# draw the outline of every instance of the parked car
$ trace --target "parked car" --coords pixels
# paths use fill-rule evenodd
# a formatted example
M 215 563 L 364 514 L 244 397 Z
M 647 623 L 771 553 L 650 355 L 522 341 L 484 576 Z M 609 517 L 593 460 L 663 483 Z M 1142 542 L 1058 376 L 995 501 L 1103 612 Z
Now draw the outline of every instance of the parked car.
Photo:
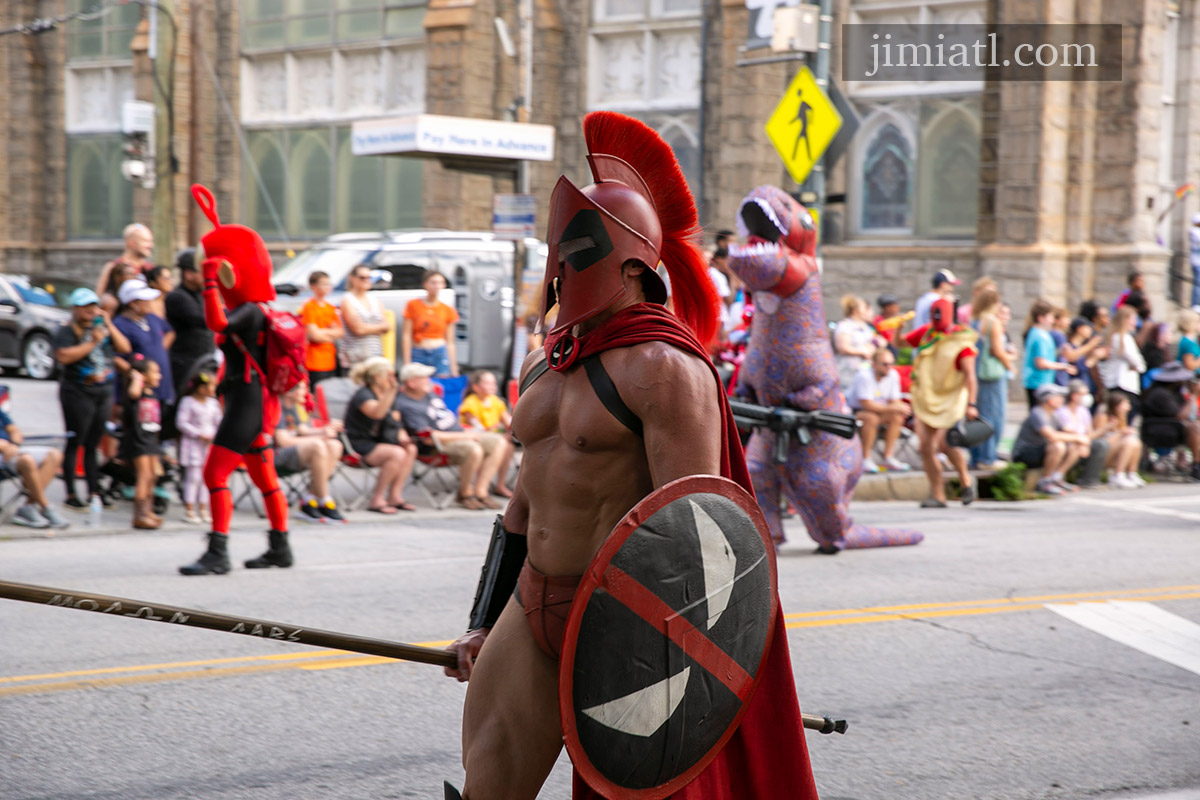
M 338 305 L 346 288 L 346 278 L 354 267 L 364 264 L 371 266 L 373 281 L 372 293 L 395 315 L 397 326 L 397 359 L 400 355 L 399 334 L 407 302 L 425 295 L 420 280 L 427 269 L 436 269 L 447 277 L 448 287 L 441 295 L 442 301 L 455 307 L 460 317 L 456 335 L 457 357 L 462 370 L 481 368 L 502 371 L 512 343 L 514 293 L 513 288 L 514 242 L 498 239 L 488 232 L 458 232 L 427 230 L 377 233 L 350 233 L 331 236 L 276 267 L 273 279 L 281 308 L 297 311 L 311 295 L 307 277 L 318 270 L 328 273 L 335 289 L 329 301 Z M 535 280 L 540 284 L 548 248 L 537 239 L 527 239 L 526 282 Z
M 66 298 L 72 289 L 81 284 L 77 281 L 41 279 L 35 280 L 23 275 L 0 275 L 0 368 L 22 368 L 32 379 L 47 380 L 53 378 L 57 370 L 52 339 L 55 330 L 72 316 L 63 306 Z

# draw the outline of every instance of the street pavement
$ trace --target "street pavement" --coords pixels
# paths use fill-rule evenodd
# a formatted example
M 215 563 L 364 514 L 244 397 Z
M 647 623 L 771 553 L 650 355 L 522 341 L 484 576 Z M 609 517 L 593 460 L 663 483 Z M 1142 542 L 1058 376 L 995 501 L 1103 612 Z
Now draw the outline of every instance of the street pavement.
M 800 703 L 805 711 L 849 720 L 845 736 L 807 735 L 814 772 L 823 800 L 1128 798 L 1198 800 L 1200 789 L 1200 486 L 1161 483 L 1138 491 L 1098 491 L 1061 499 L 920 510 L 915 503 L 866 503 L 852 509 L 863 524 L 914 527 L 928 534 L 920 546 L 817 556 L 798 522 L 788 522 L 789 542 L 778 560 L 780 591 Z M 462 784 L 460 715 L 465 686 L 441 676 L 441 668 L 0 599 L 0 799 L 116 800 L 354 798 L 440 798 L 443 779 Z M 389 519 L 360 512 L 348 526 L 296 526 L 297 566 L 290 570 L 236 571 L 225 577 L 183 578 L 174 570 L 201 552 L 201 532 L 195 529 L 0 539 L 0 578 L 437 646 L 454 638 L 464 627 L 491 526 L 484 512 L 425 512 Z M 261 521 L 241 513 L 229 547 L 237 565 L 266 545 Z M 563 756 L 540 797 L 569 797 L 570 768 Z

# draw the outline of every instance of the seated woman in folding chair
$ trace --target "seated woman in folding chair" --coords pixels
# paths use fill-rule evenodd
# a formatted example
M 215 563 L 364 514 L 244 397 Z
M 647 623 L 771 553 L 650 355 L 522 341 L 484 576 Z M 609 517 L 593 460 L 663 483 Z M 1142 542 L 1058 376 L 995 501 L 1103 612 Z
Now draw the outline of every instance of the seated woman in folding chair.
M 281 414 L 274 436 L 276 470 L 281 476 L 309 472 L 308 487 L 298 510 L 307 521 L 342 523 L 346 521 L 339 511 L 329 489 L 329 482 L 343 454 L 343 446 L 338 436 L 343 426 L 340 421 L 332 421 L 319 428 L 310 425 L 306 406 L 308 395 L 308 383 L 303 381 L 281 396 Z
M 393 364 L 385 357 L 372 357 L 354 366 L 350 373 L 351 380 L 362 386 L 351 399 L 345 414 L 345 431 L 352 449 L 362 457 L 365 463 L 381 470 L 367 510 L 385 514 L 395 514 L 399 510 L 412 511 L 416 508 L 404 500 L 403 491 L 416 460 L 417 448 L 401 424 L 400 415 L 393 407 L 399 388 Z

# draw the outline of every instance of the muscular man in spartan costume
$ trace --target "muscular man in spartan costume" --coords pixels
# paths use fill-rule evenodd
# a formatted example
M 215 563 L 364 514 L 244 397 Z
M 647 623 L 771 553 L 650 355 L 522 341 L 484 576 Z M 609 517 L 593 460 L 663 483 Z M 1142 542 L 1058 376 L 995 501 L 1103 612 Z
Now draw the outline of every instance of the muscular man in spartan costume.
M 493 541 L 468 632 L 453 644 L 460 665 L 446 674 L 469 681 L 463 720 L 465 783 L 462 796 L 470 800 L 535 798 L 564 745 L 558 695 L 559 663 L 565 623 L 579 580 L 621 517 L 650 493 L 682 476 L 724 475 L 753 492 L 728 404 L 704 346 L 716 333 L 718 302 L 697 243 L 699 229 L 695 206 L 671 149 L 657 134 L 636 120 L 609 112 L 589 113 L 583 124 L 594 183 L 581 189 L 561 177 L 552 195 L 543 314 L 557 303 L 558 312 L 544 349 L 531 353 L 522 367 L 522 396 L 514 411 L 513 430 L 526 449 L 514 496 Z M 761 678 L 738 729 L 694 780 L 670 796 L 676 798 L 816 798 L 780 612 L 774 615 L 774 635 L 760 671 Z M 669 272 L 675 314 L 665 310 L 666 290 L 653 268 L 661 262 Z M 575 772 L 574 799 L 602 797 Z M 447 799 L 460 796 L 447 785 Z

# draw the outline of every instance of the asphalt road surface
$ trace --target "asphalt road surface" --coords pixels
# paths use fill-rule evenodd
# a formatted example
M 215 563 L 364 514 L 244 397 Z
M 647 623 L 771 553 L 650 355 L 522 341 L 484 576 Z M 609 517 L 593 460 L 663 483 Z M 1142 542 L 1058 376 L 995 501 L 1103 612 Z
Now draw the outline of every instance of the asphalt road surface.
M 906 504 L 865 504 L 856 510 L 860 521 L 918 526 L 929 538 L 917 547 L 812 556 L 810 543 L 794 539 L 779 561 L 780 586 L 799 695 L 805 711 L 849 719 L 847 735 L 807 737 L 816 779 L 824 799 L 1200 797 L 1200 491 L 1174 485 L 1020 504 L 987 504 L 927 513 Z M 436 798 L 443 778 L 460 783 L 460 717 L 464 688 L 434 667 L 0 600 L 0 797 L 124 800 L 186 798 Z M 293 569 L 188 579 L 173 572 L 201 550 L 199 534 L 178 532 L 0 540 L 0 578 L 149 600 L 417 643 L 444 643 L 462 631 L 487 539 L 487 514 L 428 515 L 397 522 L 302 528 L 295 535 L 299 564 Z M 230 543 L 235 560 L 256 555 L 264 546 L 261 531 L 242 527 Z M 563 757 L 541 796 L 564 799 L 569 793 L 569 765 Z
M 823 800 L 889 800 L 893 798 L 1130 798 L 1188 800 L 1200 799 L 1200 486 L 1169 484 L 1138 491 L 1100 491 L 1057 500 L 921 511 L 912 504 L 863 504 L 854 509 L 859 522 L 914 527 L 928 534 L 921 546 L 816 556 L 798 523 L 779 563 L 780 590 L 800 702 L 805 711 L 850 720 L 846 736 L 807 736 L 814 772 Z M 461 785 L 460 714 L 465 687 L 442 676 L 440 668 L 0 599 L 0 799 L 111 800 L 373 798 L 440 798 L 442 779 Z M 174 572 L 202 551 L 201 534 L 187 531 L 78 536 L 76 528 L 53 538 L 0 538 L 0 578 L 237 614 L 414 643 L 445 644 L 463 629 L 491 526 L 488 514 L 426 512 L 395 520 L 359 512 L 351 525 L 298 527 L 293 537 L 300 563 L 292 569 L 185 579 Z M 28 431 L 58 431 L 57 414 L 29 402 L 52 395 L 52 385 L 21 382 L 21 423 Z M 236 563 L 263 550 L 262 524 L 240 515 L 230 545 Z M 557 800 L 569 796 L 570 768 L 564 755 L 540 796 Z

